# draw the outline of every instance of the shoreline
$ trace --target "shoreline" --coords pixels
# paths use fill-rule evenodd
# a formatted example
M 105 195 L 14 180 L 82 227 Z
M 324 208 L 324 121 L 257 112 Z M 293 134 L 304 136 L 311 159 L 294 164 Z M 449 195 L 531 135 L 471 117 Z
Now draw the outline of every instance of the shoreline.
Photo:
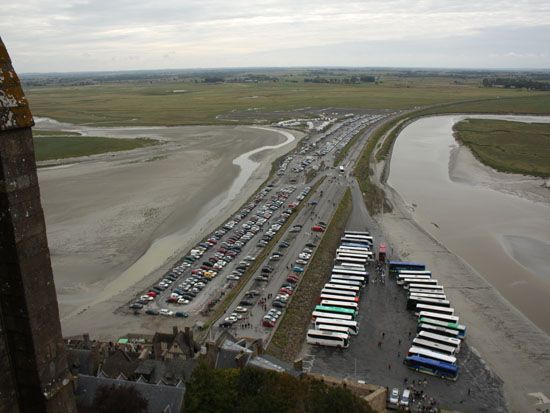
M 468 327 L 468 343 L 503 381 L 506 397 L 511 411 L 535 411 L 536 398 L 529 396 L 529 393 L 544 392 L 550 394 L 550 363 L 548 363 L 550 344 L 550 337 L 513 306 L 486 280 L 465 261 L 427 232 L 415 219 L 410 207 L 406 205 L 401 197 L 387 182 L 393 148 L 386 161 L 375 166 L 377 184 L 381 185 L 393 207 L 393 212 L 375 216 L 387 238 L 402 258 L 425 262 L 430 270 L 440 279 L 445 288 L 450 299 L 461 318 L 461 323 Z

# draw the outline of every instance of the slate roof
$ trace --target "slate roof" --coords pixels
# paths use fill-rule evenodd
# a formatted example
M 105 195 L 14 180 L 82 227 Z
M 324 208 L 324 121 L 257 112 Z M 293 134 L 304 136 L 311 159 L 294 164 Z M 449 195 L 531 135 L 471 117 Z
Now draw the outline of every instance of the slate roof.
M 235 358 L 242 353 L 244 353 L 246 359 L 245 364 L 249 360 L 253 353 L 253 351 L 234 342 L 228 339 L 226 339 L 220 347 L 217 355 L 215 367 L 218 368 L 237 368 L 239 367 Z
M 161 413 L 169 406 L 171 412 L 181 412 L 185 391 L 185 385 L 176 387 L 172 386 L 158 385 L 146 383 L 120 380 L 84 375 L 79 375 L 77 385 L 76 394 L 79 401 L 79 405 L 86 407 L 91 407 L 93 403 L 98 386 L 103 385 L 130 386 L 135 388 L 149 402 L 147 412 L 150 413 Z

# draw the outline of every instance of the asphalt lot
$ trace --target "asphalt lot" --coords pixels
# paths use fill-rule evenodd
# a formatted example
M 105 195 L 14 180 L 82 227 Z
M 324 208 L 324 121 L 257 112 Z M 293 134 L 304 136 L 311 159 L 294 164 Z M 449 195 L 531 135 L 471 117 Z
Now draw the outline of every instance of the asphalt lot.
M 302 354 L 307 365 L 312 372 L 360 380 L 385 386 L 391 389 L 397 387 L 401 392 L 406 386 L 415 384 L 415 388 L 434 398 L 440 407 L 453 410 L 477 412 L 482 411 L 506 411 L 501 381 L 487 370 L 479 357 L 471 351 L 467 344 L 467 337 L 458 356 L 460 371 L 458 380 L 454 382 L 441 379 L 409 370 L 403 363 L 404 356 L 407 351 L 416 332 L 416 319 L 413 313 L 406 310 L 406 292 L 397 284 L 391 275 L 384 283 L 371 281 L 362 294 L 359 317 L 360 327 L 359 335 L 351 337 L 349 348 L 342 350 L 304 345 Z M 384 240 L 374 221 L 367 215 L 357 183 L 352 185 L 353 203 L 353 211 L 348 223 L 348 229 L 359 230 L 368 229 L 375 238 L 375 245 Z

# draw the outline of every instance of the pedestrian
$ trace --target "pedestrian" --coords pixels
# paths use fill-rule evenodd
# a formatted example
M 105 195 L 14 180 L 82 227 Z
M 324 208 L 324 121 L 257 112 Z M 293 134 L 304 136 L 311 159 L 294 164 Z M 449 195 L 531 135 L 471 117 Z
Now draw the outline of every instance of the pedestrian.
M 391 365 L 389 362 L 388 366 L 388 370 L 391 370 Z
M 401 354 L 400 351 L 398 351 L 397 356 L 397 358 L 400 358 Z
M 378 348 L 381 348 L 382 344 L 382 342 L 380 341 L 378 341 Z
M 399 346 L 400 344 L 401 346 L 402 341 L 400 338 L 398 341 Z
M 471 394 L 471 390 L 472 389 L 468 388 L 468 396 L 472 395 Z
M 382 339 L 386 338 L 385 337 L 385 332 L 382 332 Z
M 411 338 L 411 334 L 412 334 L 410 330 L 408 333 L 409 338 Z

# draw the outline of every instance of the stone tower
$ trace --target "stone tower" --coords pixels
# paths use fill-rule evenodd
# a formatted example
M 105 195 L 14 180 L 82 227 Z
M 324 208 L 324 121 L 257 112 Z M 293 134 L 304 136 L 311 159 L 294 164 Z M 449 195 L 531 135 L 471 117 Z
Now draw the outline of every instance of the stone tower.
M 34 123 L 28 105 L 6 49 L 0 37 L 0 412 L 76 412 L 71 376 L 68 371 L 65 351 L 62 339 L 57 300 L 47 242 L 45 224 L 38 185 L 31 127 Z

